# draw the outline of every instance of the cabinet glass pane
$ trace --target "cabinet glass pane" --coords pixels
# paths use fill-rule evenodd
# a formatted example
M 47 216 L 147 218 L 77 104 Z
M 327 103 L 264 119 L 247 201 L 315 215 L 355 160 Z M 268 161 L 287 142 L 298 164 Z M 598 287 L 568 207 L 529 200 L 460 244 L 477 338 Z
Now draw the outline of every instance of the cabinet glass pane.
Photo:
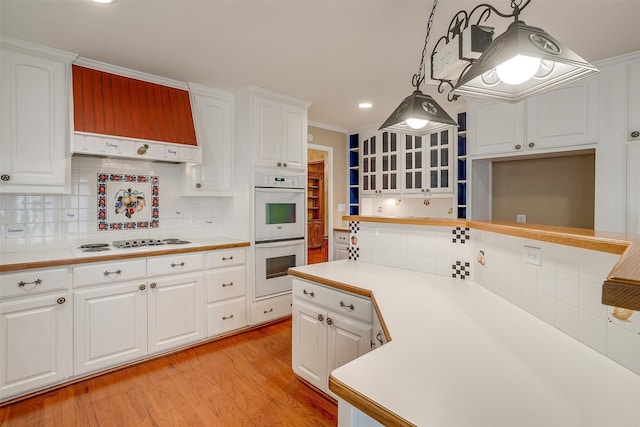
M 436 133 L 430 135 L 430 144 L 432 147 L 438 145 L 438 134 Z
M 376 190 L 376 183 L 375 176 L 370 176 L 370 189 L 372 190 Z
M 430 174 L 430 187 L 433 188 L 438 188 L 438 171 L 431 171 Z
M 413 164 L 412 160 L 413 158 L 412 153 L 406 153 L 405 156 L 405 168 L 407 169 L 411 169 L 413 168 Z
M 444 130 L 446 131 L 442 131 L 440 135 L 441 137 L 440 141 L 440 145 L 448 145 L 449 143 L 448 130 Z
M 416 136 L 415 139 L 415 148 L 418 149 L 422 148 L 422 137 L 420 136 Z
M 397 137 L 396 133 L 391 133 L 391 151 L 395 152 L 396 150 L 397 152 Z
M 449 177 L 448 169 L 444 169 L 440 171 L 440 184 L 441 188 L 447 188 L 449 185 L 449 181 L 448 183 Z
M 389 175 L 387 174 L 383 174 L 382 179 L 382 189 L 389 189 Z
M 369 190 L 369 177 L 363 177 L 363 184 L 362 182 L 363 187 L 363 191 L 365 191 Z
M 438 154 L 437 150 L 431 150 L 430 153 L 430 166 L 433 167 L 437 167 L 438 165 Z
M 368 173 L 369 171 L 369 159 L 367 158 L 363 158 L 363 171 L 364 173 Z
M 376 158 L 374 157 L 375 158 L 371 158 L 371 167 L 370 171 L 373 173 L 377 172 L 376 171 Z
M 414 188 L 413 187 L 413 182 L 412 177 L 413 179 L 413 175 L 411 172 L 407 172 L 405 175 L 405 188 L 410 189 Z
M 390 161 L 391 159 L 391 170 L 393 171 L 397 171 L 397 157 L 396 155 L 392 155 Z
M 415 187 L 413 188 L 421 188 L 422 182 L 422 173 L 421 171 L 417 171 L 416 173 L 415 171 Z
M 441 151 L 440 157 L 441 161 L 440 166 L 445 167 L 446 167 L 449 165 L 448 161 L 449 155 L 448 157 L 448 152 L 449 152 L 448 148 L 442 148 Z
M 391 177 L 391 189 L 397 189 L 397 181 L 396 174 L 391 174 L 390 179 Z
M 369 153 L 369 149 L 370 143 L 369 145 L 369 140 L 364 140 L 362 145 L 363 149 L 363 155 L 368 155 Z
M 385 131 L 382 135 L 383 139 L 382 146 L 382 152 L 385 153 L 389 152 L 389 146 L 388 133 L 386 132 Z
M 373 154 L 371 155 L 376 154 L 376 138 L 377 137 L 373 136 L 370 141 L 370 153 Z
M 384 156 L 382 160 L 382 170 L 384 171 L 388 171 L 389 169 L 389 158 L 388 156 Z
M 418 169 L 422 168 L 422 156 L 420 152 L 419 152 L 415 154 L 415 168 Z
M 405 138 L 405 149 L 408 150 L 412 149 L 413 147 L 413 139 L 410 135 L 406 135 Z

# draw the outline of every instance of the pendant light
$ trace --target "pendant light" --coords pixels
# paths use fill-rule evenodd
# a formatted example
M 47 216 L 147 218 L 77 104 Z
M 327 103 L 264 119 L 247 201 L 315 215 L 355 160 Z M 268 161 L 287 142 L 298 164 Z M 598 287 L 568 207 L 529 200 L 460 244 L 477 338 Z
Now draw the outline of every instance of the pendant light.
M 527 0 L 524 4 L 511 0 L 513 10 L 512 14 L 502 14 L 490 5 L 477 6 L 494 12 L 502 17 L 514 17 L 514 22 L 509 25 L 508 29 L 491 43 L 477 60 L 464 71 L 453 88 L 452 94 L 495 99 L 503 101 L 518 102 L 530 96 L 542 93 L 582 78 L 598 73 L 596 68 L 540 28 L 530 26 L 519 20 L 519 14 L 532 0 Z
M 429 95 L 423 93 L 420 89 L 420 85 L 425 81 L 424 62 L 427 46 L 438 0 L 434 0 L 431 12 L 428 20 L 427 31 L 418 72 L 412 77 L 412 84 L 415 88 L 414 92 L 405 98 L 378 130 L 384 129 L 416 135 L 424 135 L 436 132 L 441 129 L 452 126 L 456 126 L 457 122 L 450 117 L 442 107 Z

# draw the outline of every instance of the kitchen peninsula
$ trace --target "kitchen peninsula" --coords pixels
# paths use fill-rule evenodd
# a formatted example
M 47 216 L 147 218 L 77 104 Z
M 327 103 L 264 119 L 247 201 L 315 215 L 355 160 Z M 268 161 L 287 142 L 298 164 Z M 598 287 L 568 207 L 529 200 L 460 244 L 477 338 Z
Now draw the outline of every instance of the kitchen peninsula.
M 372 418 L 386 425 L 489 426 L 565 426 L 640 425 L 640 412 L 635 401 L 640 392 L 640 377 L 637 364 L 640 341 L 638 331 L 626 330 L 635 322 L 618 320 L 600 300 L 603 278 L 616 276 L 634 255 L 635 237 L 531 225 L 408 218 L 344 217 L 350 221 L 350 231 L 356 243 L 349 260 L 294 268 L 289 273 L 303 280 L 372 298 L 391 342 L 331 372 L 328 388 L 339 397 L 339 426 L 378 425 Z M 541 250 L 540 266 L 523 261 L 522 244 Z

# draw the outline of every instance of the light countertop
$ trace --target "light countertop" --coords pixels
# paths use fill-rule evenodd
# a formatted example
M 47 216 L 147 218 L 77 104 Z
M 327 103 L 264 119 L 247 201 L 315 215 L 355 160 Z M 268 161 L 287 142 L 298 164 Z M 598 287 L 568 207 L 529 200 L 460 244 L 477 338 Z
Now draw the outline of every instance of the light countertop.
M 389 343 L 333 371 L 330 378 L 330 389 L 350 404 L 389 424 L 428 426 L 510 426 L 640 426 L 640 376 L 473 282 L 414 272 L 360 262 L 345 260 L 292 268 L 289 273 L 295 276 L 373 297 L 391 339 Z
M 155 256 L 173 254 L 222 249 L 237 247 L 249 246 L 250 242 L 224 237 L 201 238 L 197 242 L 181 245 L 148 246 L 135 248 L 114 250 L 89 254 L 75 255 L 70 248 L 58 248 L 30 251 L 6 252 L 0 253 L 0 272 L 12 271 L 30 268 L 35 268 L 70 265 L 92 262 L 97 262 L 139 257 Z

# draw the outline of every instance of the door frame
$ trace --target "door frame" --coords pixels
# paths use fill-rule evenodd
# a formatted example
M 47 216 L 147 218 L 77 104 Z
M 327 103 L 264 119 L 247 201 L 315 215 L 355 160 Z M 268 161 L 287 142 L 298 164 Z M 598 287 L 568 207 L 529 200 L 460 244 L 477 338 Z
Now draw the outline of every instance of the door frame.
M 327 217 L 328 243 L 328 252 L 327 256 L 329 261 L 333 259 L 333 180 L 333 147 L 309 143 L 307 145 L 307 149 L 311 149 L 327 152 L 327 161 L 326 166 L 327 172 L 325 175 L 325 185 L 327 190 L 325 193 Z

